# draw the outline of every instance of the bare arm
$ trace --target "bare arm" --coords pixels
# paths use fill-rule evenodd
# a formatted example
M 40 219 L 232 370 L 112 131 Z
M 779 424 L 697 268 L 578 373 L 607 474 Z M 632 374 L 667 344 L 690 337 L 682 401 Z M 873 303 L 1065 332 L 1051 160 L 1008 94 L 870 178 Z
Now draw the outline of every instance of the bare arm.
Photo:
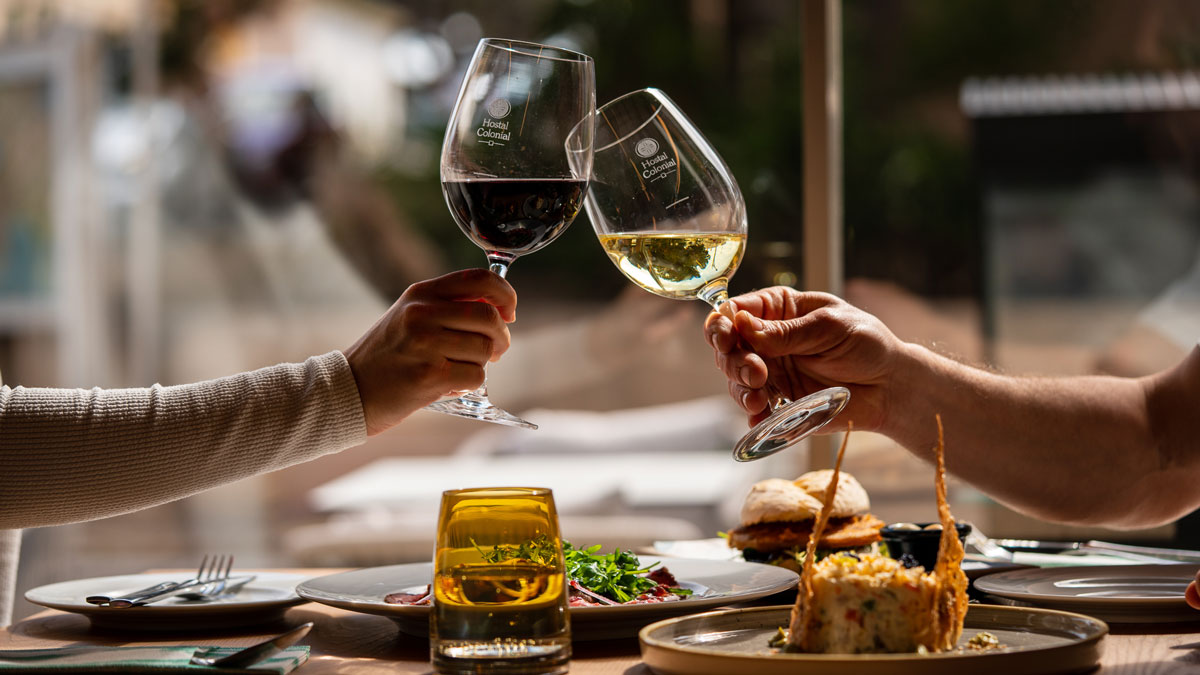
M 1200 401 L 1196 387 L 1200 380 L 1200 348 L 1176 367 L 1152 377 L 1137 379 L 1098 376 L 1054 378 L 1004 376 L 962 365 L 915 345 L 903 344 L 889 396 L 892 406 L 881 431 L 926 459 L 936 439 L 928 420 L 940 411 L 946 424 L 949 468 L 960 477 L 1013 508 L 1043 519 L 1115 527 L 1144 527 L 1172 521 L 1200 505 L 1200 452 L 1188 439 Z
M 762 388 L 767 378 L 794 397 L 833 383 L 850 387 L 853 399 L 841 417 L 854 420 L 856 427 L 883 432 L 919 456 L 928 458 L 935 441 L 934 413 L 941 413 L 946 426 L 948 467 L 952 472 L 1015 509 L 1049 520 L 1139 528 L 1172 520 L 1200 505 L 1200 449 L 1193 440 L 1200 422 L 1200 348 L 1174 368 L 1144 379 L 1105 377 L 1035 378 L 1005 376 L 967 366 L 896 338 L 878 319 L 832 296 L 774 287 L 733 299 L 739 312 L 734 322 L 716 313 L 710 316 L 706 332 L 719 366 L 730 380 L 730 392 L 755 422 L 765 415 L 766 397 Z

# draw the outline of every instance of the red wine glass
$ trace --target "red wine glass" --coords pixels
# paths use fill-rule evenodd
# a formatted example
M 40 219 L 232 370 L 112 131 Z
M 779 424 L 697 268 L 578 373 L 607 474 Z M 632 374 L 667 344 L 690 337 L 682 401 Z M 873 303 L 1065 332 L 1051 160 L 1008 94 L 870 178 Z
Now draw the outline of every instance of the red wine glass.
M 561 235 L 580 212 L 591 171 L 593 119 L 595 111 L 594 61 L 587 55 L 554 46 L 489 37 L 479 43 L 461 85 L 458 98 L 445 135 L 441 157 L 441 184 L 449 210 L 461 230 L 485 252 L 490 269 L 503 277 L 516 257 L 538 251 Z M 428 405 L 427 409 L 478 420 L 529 428 L 538 427 L 497 407 L 489 401 L 486 385 Z

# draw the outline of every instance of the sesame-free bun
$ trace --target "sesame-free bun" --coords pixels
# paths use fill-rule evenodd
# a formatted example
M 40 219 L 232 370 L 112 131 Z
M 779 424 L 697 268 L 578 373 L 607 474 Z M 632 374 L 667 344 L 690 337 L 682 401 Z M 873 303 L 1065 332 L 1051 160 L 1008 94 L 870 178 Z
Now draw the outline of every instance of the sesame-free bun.
M 870 509 L 869 497 L 860 483 L 851 475 L 843 471 L 840 474 L 839 482 L 831 514 L 832 518 L 845 518 L 867 513 Z M 818 505 L 818 511 L 824 499 L 825 492 L 832 477 L 833 471 L 828 469 L 808 472 L 793 481 L 794 485 L 813 498 Z
M 744 501 L 741 513 L 741 522 L 742 526 L 770 522 L 805 521 L 815 519 L 821 510 L 822 502 L 792 481 L 776 478 L 771 478 L 759 482 L 753 485 Z

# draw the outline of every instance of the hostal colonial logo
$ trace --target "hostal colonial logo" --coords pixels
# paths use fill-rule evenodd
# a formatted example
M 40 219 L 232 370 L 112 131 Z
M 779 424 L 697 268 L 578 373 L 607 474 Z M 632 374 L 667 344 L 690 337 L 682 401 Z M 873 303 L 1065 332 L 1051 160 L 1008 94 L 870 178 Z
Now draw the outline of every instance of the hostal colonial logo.
M 511 105 L 506 99 L 500 98 L 496 98 L 488 106 L 488 112 L 494 119 L 502 119 L 508 115 L 511 110 Z
M 643 138 L 634 147 L 635 153 L 644 160 L 640 162 L 641 175 L 652 182 L 673 174 L 677 166 L 676 160 L 667 157 L 665 152 L 659 153 L 659 144 L 654 138 Z
M 511 104 L 505 98 L 496 98 L 489 103 L 486 109 L 489 116 L 484 118 L 475 133 L 480 142 L 492 146 L 504 146 L 511 137 L 508 122 L 503 120 L 511 111 Z

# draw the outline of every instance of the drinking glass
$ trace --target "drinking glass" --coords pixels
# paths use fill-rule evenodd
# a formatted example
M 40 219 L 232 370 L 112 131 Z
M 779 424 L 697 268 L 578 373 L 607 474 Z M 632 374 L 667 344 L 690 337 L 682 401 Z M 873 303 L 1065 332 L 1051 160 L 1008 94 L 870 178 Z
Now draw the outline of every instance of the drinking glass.
M 598 108 L 594 130 L 594 154 L 590 157 L 592 177 L 584 204 L 605 253 L 625 276 L 645 290 L 672 299 L 700 299 L 729 316 L 727 283 L 743 258 L 747 235 L 747 220 L 743 197 L 729 169 L 696 127 L 664 93 L 651 87 L 624 95 Z M 849 391 L 841 386 L 825 389 L 791 402 L 767 382 L 773 412 L 741 438 L 734 449 L 735 460 L 748 461 L 769 455 L 792 445 L 816 431 L 838 414 L 849 400 Z M 581 136 L 593 131 L 580 127 Z
M 431 656 L 436 673 L 566 673 L 571 652 L 567 584 L 560 532 L 552 492 L 548 488 L 496 487 L 444 491 L 439 516 L 434 564 Z
M 595 106 L 594 63 L 587 55 L 547 45 L 500 39 L 484 39 L 479 43 L 461 85 L 458 98 L 443 141 L 440 170 L 443 193 L 452 216 L 462 231 L 485 252 L 490 269 L 503 277 L 514 259 L 541 249 L 562 234 L 580 212 L 591 170 L 592 136 Z M 485 386 L 429 405 L 428 409 L 473 419 L 537 429 L 535 425 L 497 407 L 490 403 Z

